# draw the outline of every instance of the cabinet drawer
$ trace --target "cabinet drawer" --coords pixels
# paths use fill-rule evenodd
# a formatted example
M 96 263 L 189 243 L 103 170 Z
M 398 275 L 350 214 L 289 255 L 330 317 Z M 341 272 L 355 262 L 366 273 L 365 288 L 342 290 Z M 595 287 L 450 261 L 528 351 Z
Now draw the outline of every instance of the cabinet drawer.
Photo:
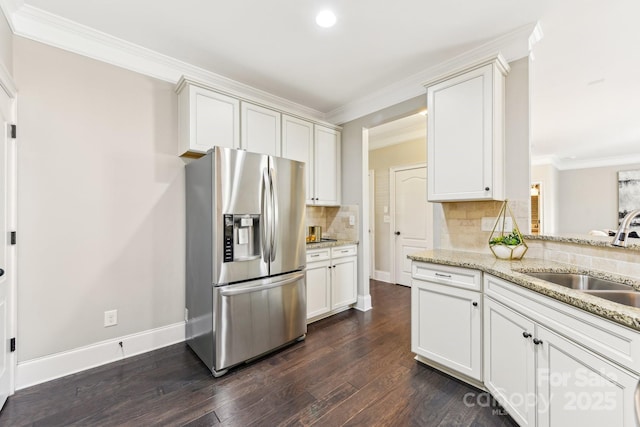
M 337 258 L 349 256 L 357 255 L 357 248 L 354 244 L 350 246 L 344 246 L 331 248 L 331 254 L 332 258 Z
M 326 260 L 330 259 L 330 248 L 323 248 L 325 249 L 320 249 L 308 250 L 306 256 L 307 263 L 312 262 Z
M 481 271 L 477 270 L 435 264 L 416 262 L 414 261 L 412 265 L 412 277 L 415 279 L 434 282 L 465 289 L 480 291 L 482 286 Z

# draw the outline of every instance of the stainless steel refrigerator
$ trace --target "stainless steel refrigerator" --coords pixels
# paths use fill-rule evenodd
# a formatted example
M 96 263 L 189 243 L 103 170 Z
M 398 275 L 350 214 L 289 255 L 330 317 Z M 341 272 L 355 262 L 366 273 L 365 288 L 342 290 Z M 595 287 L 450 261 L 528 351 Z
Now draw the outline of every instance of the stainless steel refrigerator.
M 224 374 L 231 367 L 269 352 L 293 341 L 303 339 L 306 333 L 305 234 L 305 164 L 296 161 L 238 150 L 216 147 L 200 158 L 186 165 L 186 318 L 186 342 L 211 370 L 216 377 Z

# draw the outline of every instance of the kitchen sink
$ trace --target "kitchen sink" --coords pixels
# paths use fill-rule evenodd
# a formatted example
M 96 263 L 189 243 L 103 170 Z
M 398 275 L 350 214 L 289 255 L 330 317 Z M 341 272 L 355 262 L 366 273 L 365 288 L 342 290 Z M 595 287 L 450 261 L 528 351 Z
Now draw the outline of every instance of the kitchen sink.
M 632 291 L 584 291 L 584 293 L 592 295 L 617 303 L 633 307 L 637 307 L 640 308 L 640 292 Z
M 583 274 L 569 273 L 545 272 L 525 272 L 524 274 L 563 286 L 569 288 L 584 291 L 625 291 L 633 293 L 631 286 Z

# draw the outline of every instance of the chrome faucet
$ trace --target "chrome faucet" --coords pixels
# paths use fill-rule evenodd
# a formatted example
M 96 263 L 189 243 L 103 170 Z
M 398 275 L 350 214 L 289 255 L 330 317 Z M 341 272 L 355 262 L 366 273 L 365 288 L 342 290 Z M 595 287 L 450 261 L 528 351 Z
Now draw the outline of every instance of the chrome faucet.
M 611 244 L 615 246 L 625 247 L 627 246 L 627 242 L 626 238 L 628 234 L 630 225 L 634 219 L 640 215 L 640 209 L 636 209 L 627 214 L 622 221 L 617 231 Z

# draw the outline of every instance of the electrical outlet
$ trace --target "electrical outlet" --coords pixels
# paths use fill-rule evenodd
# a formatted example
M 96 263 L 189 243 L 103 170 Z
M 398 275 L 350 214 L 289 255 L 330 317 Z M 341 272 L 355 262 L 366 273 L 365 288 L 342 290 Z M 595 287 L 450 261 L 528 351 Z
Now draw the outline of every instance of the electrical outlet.
M 354 226 L 355 224 L 355 217 L 354 215 L 350 215 L 349 218 L 349 224 L 350 226 Z
M 117 325 L 117 309 L 113 310 L 109 310 L 104 312 L 104 327 L 108 327 Z
M 189 316 L 188 308 L 185 308 L 184 311 L 184 318 L 185 322 L 188 322 Z

